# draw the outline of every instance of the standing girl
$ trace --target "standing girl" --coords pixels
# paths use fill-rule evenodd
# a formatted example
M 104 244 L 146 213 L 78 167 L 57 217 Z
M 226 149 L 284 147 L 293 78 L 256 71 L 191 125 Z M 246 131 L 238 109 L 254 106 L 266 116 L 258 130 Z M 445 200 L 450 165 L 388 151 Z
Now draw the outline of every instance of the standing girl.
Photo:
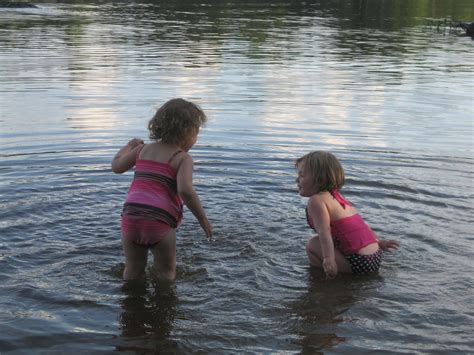
M 307 220 L 310 227 L 319 234 L 308 241 L 306 248 L 309 259 L 311 265 L 323 269 L 329 277 L 335 277 L 338 271 L 358 275 L 373 273 L 379 270 L 384 251 L 399 248 L 399 242 L 392 240 L 379 240 L 375 234 L 358 213 L 356 209 L 339 192 L 345 181 L 344 171 L 338 159 L 332 153 L 321 151 L 314 151 L 296 160 L 295 165 L 298 171 L 297 183 L 300 196 L 309 197 L 306 209 Z
M 121 226 L 122 243 L 126 261 L 123 277 L 127 280 L 139 278 L 144 272 L 147 262 L 148 248 L 152 251 L 154 258 L 153 272 L 158 279 L 173 280 L 176 274 L 176 229 L 181 222 L 183 202 L 198 220 L 208 239 L 212 239 L 212 227 L 208 220 L 199 198 L 193 187 L 192 177 L 193 173 L 193 158 L 187 153 L 196 142 L 200 127 L 207 121 L 206 115 L 197 105 L 183 99 L 172 99 L 160 107 L 148 124 L 149 136 L 154 142 L 146 145 L 141 139 L 133 139 L 120 149 L 112 160 L 112 171 L 120 174 L 135 166 L 135 174 L 123 207 Z

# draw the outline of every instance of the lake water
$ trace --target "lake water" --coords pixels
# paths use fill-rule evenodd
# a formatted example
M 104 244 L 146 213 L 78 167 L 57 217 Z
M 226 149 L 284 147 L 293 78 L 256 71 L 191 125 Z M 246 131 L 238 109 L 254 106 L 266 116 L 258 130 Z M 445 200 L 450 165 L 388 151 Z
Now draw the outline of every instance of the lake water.
M 314 353 L 456 354 L 473 352 L 473 177 L 474 75 L 472 61 L 474 41 L 449 27 L 452 22 L 474 20 L 472 0 L 274 1 L 156 2 L 42 2 L 37 9 L 0 9 L 0 353 L 250 353 Z M 208 243 L 189 210 L 178 233 L 178 277 L 173 285 L 161 285 L 148 278 L 144 282 L 124 283 L 121 278 L 124 262 L 120 240 L 119 213 L 133 174 L 114 175 L 109 166 L 115 152 L 132 137 L 147 138 L 147 122 L 157 107 L 172 97 L 183 97 L 199 103 L 210 119 L 191 152 L 195 159 L 195 184 L 215 230 L 215 242 Z M 311 233 L 305 222 L 305 200 L 297 195 L 293 159 L 315 149 L 333 151 L 346 167 L 347 181 L 344 192 L 381 237 L 400 240 L 400 250 L 387 256 L 379 275 L 371 277 L 340 276 L 328 281 L 320 271 L 310 270 L 304 248 Z

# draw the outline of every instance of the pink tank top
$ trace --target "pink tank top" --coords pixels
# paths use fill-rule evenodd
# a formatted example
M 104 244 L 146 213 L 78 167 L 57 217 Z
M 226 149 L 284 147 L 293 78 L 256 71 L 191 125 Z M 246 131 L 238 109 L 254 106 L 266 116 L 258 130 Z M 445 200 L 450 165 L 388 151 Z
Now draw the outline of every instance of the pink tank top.
M 354 215 L 330 222 L 331 234 L 335 245 L 343 254 L 348 255 L 357 253 L 358 251 L 366 246 L 376 242 L 376 236 L 358 213 Z M 344 209 L 348 205 L 353 205 L 343 197 L 337 189 L 334 189 L 329 192 L 341 205 Z M 311 228 L 316 229 L 308 213 L 306 207 L 306 214 L 308 223 Z
M 134 218 L 162 221 L 173 228 L 177 228 L 181 222 L 183 213 L 183 203 L 177 192 L 176 173 L 169 163 L 180 151 L 178 151 L 165 163 L 158 162 L 151 160 L 137 159 L 142 148 L 137 151 L 137 158 L 135 166 L 135 174 L 123 207 L 122 215 Z

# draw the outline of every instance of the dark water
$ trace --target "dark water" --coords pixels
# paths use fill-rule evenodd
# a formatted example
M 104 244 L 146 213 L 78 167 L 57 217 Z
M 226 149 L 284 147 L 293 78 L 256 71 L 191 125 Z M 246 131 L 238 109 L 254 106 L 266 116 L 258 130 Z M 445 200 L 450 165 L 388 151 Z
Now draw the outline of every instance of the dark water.
M 474 20 L 472 0 L 318 1 L 303 3 L 286 1 L 192 2 L 69 2 L 41 3 L 38 9 L 0 10 L 0 353 L 141 353 L 168 352 L 236 353 L 472 353 L 473 299 L 473 78 L 472 55 L 474 41 L 449 27 L 452 22 Z M 155 108 L 171 97 L 184 97 L 199 103 L 211 118 L 194 149 L 196 186 L 215 228 L 216 240 L 209 244 L 188 210 L 178 234 L 178 277 L 173 285 L 122 282 L 123 259 L 119 237 L 119 213 L 133 173 L 112 175 L 109 164 L 117 149 L 133 136 L 147 138 L 146 125 Z M 346 193 L 381 237 L 401 240 L 401 250 L 388 256 L 378 277 L 341 277 L 330 281 L 309 268 L 303 245 L 312 234 L 305 223 L 304 200 L 296 194 L 293 159 L 313 149 L 331 150 L 339 156 L 347 171 Z

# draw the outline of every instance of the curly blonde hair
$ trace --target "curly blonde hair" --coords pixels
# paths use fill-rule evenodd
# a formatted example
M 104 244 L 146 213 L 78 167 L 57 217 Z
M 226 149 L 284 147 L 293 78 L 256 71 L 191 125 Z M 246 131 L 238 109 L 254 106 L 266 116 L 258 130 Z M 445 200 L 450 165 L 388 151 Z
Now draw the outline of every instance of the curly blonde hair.
M 345 175 L 344 170 L 338 159 L 330 152 L 322 151 L 313 151 L 299 158 L 295 162 L 295 167 L 298 167 L 299 164 L 303 164 L 303 172 L 312 176 L 314 181 L 313 186 L 317 192 L 329 191 L 335 188 L 338 189 L 342 188 L 345 182 Z
M 148 124 L 149 135 L 150 139 L 159 140 L 167 144 L 182 145 L 198 133 L 200 127 L 207 121 L 207 117 L 201 108 L 197 105 L 191 102 L 181 98 L 176 98 L 168 101 L 159 108 Z

